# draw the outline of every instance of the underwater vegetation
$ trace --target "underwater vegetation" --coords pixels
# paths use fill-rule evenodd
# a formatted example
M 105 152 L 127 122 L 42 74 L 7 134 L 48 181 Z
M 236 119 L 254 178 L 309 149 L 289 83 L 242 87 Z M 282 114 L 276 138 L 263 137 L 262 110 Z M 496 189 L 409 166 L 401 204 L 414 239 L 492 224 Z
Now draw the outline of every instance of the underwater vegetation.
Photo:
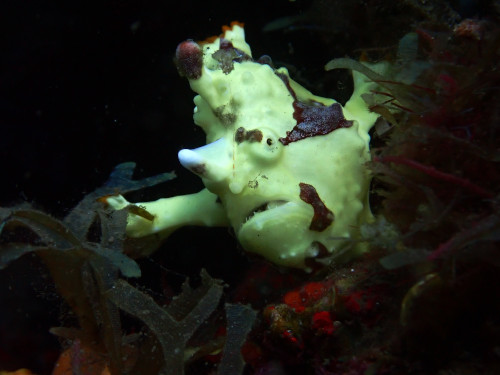
M 340 262 L 334 256 L 313 272 L 277 266 L 256 256 L 250 258 L 236 284 L 212 277 L 204 269 L 197 280 L 184 279 L 177 285 L 169 285 L 166 278 L 145 281 L 143 260 L 161 244 L 159 237 L 129 238 L 126 234 L 127 216 L 132 214 L 148 220 L 151 214 L 144 207 L 129 205 L 117 212 L 106 207 L 102 198 L 119 193 L 126 196 L 174 178 L 172 172 L 134 181 L 134 162 L 117 165 L 104 185 L 89 194 L 63 218 L 56 218 L 26 203 L 0 209 L 0 269 L 7 269 L 32 253 L 42 260 L 71 318 L 61 319 L 61 326 L 47 327 L 61 342 L 62 349 L 52 374 L 321 374 L 500 374 L 500 191 L 499 144 L 500 116 L 500 29 L 498 9 L 493 7 L 489 17 L 463 18 L 441 1 L 439 11 L 428 9 L 423 2 L 407 1 L 420 14 L 428 14 L 390 47 L 368 49 L 328 62 L 326 70 L 343 69 L 361 72 L 380 86 L 362 96 L 368 108 L 380 116 L 370 133 L 370 160 L 365 164 L 371 174 L 370 207 L 375 219 L 359 225 L 359 236 L 350 240 L 353 247 L 362 242 L 369 249 L 357 258 Z M 313 23 L 326 39 L 335 34 L 309 12 L 299 18 L 278 20 L 268 27 L 274 30 L 306 29 Z M 390 74 L 378 74 L 359 62 L 384 60 L 392 66 Z M 148 289 L 152 282 L 165 291 L 161 295 Z M 212 251 L 214 244 L 207 244 L 203 251 Z M 161 251 L 168 251 L 168 241 Z
M 113 192 L 118 188 L 123 194 L 173 178 L 170 173 L 138 181 L 130 180 L 135 164 L 128 163 L 117 166 L 105 186 L 89 194 L 61 221 L 27 206 L 1 210 L 2 232 L 7 234 L 7 244 L 3 245 L 0 260 L 2 268 L 26 253 L 35 252 L 46 264 L 59 292 L 74 312 L 78 323 L 78 327 L 53 327 L 50 332 L 72 342 L 67 354 L 62 356 L 53 373 L 62 374 L 70 372 L 123 374 L 121 373 L 166 373 L 183 374 L 185 362 L 203 353 L 208 354 L 221 348 L 224 344 L 219 340 L 202 347 L 188 348 L 187 342 L 218 306 L 222 295 L 223 283 L 202 272 L 200 286 L 194 289 L 187 282 L 183 284 L 181 293 L 165 308 L 158 305 L 151 297 L 135 288 L 119 276 L 131 278 L 139 277 L 141 273 L 138 265 L 123 252 L 127 210 L 104 212 L 98 198 Z M 227 315 L 227 334 L 225 344 L 229 349 L 224 351 L 218 373 L 229 374 L 233 371 L 241 372 L 244 365 L 243 359 L 237 349 L 241 346 L 255 318 L 255 312 L 247 306 L 236 304 L 227 304 L 225 308 Z M 119 309 L 132 315 L 144 323 L 155 335 L 144 338 L 137 334 L 122 337 Z M 18 242 L 22 230 L 28 230 L 39 237 L 31 243 Z M 97 226 L 96 233 L 91 234 L 93 225 Z M 139 352 L 147 353 L 145 358 L 140 358 Z M 82 357 L 76 362 L 74 355 Z

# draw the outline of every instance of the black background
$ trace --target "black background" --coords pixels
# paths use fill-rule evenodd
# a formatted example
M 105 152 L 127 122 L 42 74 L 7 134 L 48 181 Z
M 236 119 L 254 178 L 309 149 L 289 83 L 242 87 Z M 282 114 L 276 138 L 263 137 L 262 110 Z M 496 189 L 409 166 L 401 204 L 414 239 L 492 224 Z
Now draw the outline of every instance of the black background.
M 421 16 L 400 17 L 402 2 L 310 0 L 196 1 L 186 0 L 182 2 L 125 0 L 95 1 L 35 1 L 3 0 L 0 8 L 0 206 L 10 206 L 25 201 L 57 217 L 63 217 L 87 193 L 102 185 L 115 165 L 127 161 L 137 162 L 136 178 L 174 170 L 178 178 L 136 196 L 137 200 L 151 200 L 161 197 L 195 192 L 202 188 L 200 179 L 181 168 L 177 160 L 177 150 L 204 145 L 204 134 L 192 121 L 193 95 L 186 80 L 178 76 L 173 60 L 176 46 L 185 39 L 201 40 L 221 32 L 221 26 L 237 20 L 245 23 L 246 38 L 255 58 L 268 53 L 277 66 L 287 65 L 292 76 L 316 94 L 336 98 L 341 101 L 349 96 L 349 79 L 345 73 L 324 72 L 323 67 L 331 58 L 345 56 L 358 57 L 360 48 L 393 47 Z M 61 303 L 46 273 L 35 258 L 26 257 L 0 273 L 0 368 L 28 367 L 42 374 L 49 372 L 59 349 L 57 340 L 48 333 L 48 328 L 60 324 L 59 307 Z M 226 229 L 197 229 L 195 233 L 187 229 L 173 235 L 169 246 L 179 250 L 169 252 L 161 262 L 167 265 L 182 264 L 177 269 L 180 273 L 198 275 L 200 267 L 206 267 L 212 275 L 229 282 L 239 277 L 235 262 L 244 263 L 242 255 L 234 252 L 236 241 Z M 287 15 L 299 20 L 269 32 L 262 30 L 269 23 Z M 154 272 L 143 263 L 143 273 Z M 338 5 L 350 4 L 348 10 Z M 475 12 L 464 8 L 463 12 Z
M 311 2 L 282 0 L 244 2 L 222 1 L 215 5 L 211 2 L 187 1 L 172 4 L 166 1 L 104 1 L 97 3 L 78 1 L 24 2 L 14 1 L 2 6 L 3 32 L 1 71 L 0 155 L 2 176 L 0 203 L 6 206 L 26 199 L 56 215 L 63 215 L 87 193 L 104 182 L 114 165 L 126 161 L 137 161 L 137 176 L 144 176 L 176 169 L 183 186 L 179 189 L 177 181 L 171 184 L 171 195 L 199 190 L 201 183 L 179 166 L 176 156 L 179 149 L 204 144 L 204 134 L 192 123 L 193 95 L 186 81 L 178 76 L 173 60 L 177 43 L 189 38 L 197 40 L 221 33 L 221 26 L 235 19 L 246 23 L 246 35 L 256 57 L 266 53 L 279 60 L 289 58 L 287 51 L 297 33 L 286 34 L 280 31 L 265 34 L 261 31 L 265 24 L 279 17 L 300 14 Z

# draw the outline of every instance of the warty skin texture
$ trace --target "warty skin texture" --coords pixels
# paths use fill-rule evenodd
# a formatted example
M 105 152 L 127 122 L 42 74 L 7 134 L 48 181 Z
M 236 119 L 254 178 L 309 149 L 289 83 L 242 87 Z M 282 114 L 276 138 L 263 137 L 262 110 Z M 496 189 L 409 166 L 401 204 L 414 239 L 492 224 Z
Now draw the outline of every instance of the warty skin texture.
M 163 199 L 153 202 L 136 203 L 155 216 L 152 221 L 130 213 L 126 233 L 132 237 L 140 237 L 156 233 L 166 236 L 179 227 L 186 225 L 231 226 L 244 249 L 262 256 L 279 265 L 308 269 L 307 259 L 337 254 L 348 246 L 353 255 L 363 251 L 362 245 L 352 246 L 359 234 L 359 226 L 372 219 L 368 201 L 370 176 L 364 164 L 370 159 L 368 132 L 378 117 L 369 111 L 360 96 L 376 86 L 359 73 L 353 72 L 355 91 L 343 108 L 335 100 L 314 95 L 290 78 L 285 68 L 274 69 L 270 65 L 254 61 L 242 27 L 238 24 L 234 24 L 213 41 L 199 44 L 189 40 L 180 44 L 177 51 L 177 63 L 181 74 L 187 77 L 191 88 L 198 94 L 195 98 L 194 122 L 206 132 L 206 145 L 193 150 L 180 150 L 178 159 L 182 165 L 201 177 L 206 188 L 199 193 Z M 131 204 L 120 196 L 107 198 L 108 203 L 117 210 Z

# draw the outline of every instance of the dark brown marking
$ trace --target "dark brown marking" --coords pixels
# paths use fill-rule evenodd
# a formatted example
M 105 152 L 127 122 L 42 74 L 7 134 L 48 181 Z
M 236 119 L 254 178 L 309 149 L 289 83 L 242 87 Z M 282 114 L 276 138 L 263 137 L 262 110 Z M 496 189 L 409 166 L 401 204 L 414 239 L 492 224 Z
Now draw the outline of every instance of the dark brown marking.
M 335 103 L 329 106 L 320 105 L 311 105 L 296 101 L 293 102 L 294 111 L 293 117 L 297 121 L 297 125 L 290 131 L 286 131 L 286 137 L 278 139 L 284 145 L 310 137 L 328 134 L 340 128 L 347 128 L 353 125 L 353 121 L 347 121 L 343 115 L 341 104 Z
M 176 51 L 176 55 L 174 60 L 176 64 L 179 74 L 188 78 L 189 79 L 196 79 L 200 78 L 202 73 L 203 59 L 203 52 L 201 48 L 197 43 L 192 40 L 186 40 L 178 45 Z
M 235 140 L 238 144 L 244 142 L 242 141 L 257 142 L 261 142 L 263 138 L 263 136 L 262 132 L 258 129 L 254 129 L 247 131 L 242 127 L 240 127 L 236 130 L 235 135 Z
M 245 136 L 245 140 L 247 140 L 250 142 L 261 142 L 263 138 L 263 135 L 261 131 L 257 129 L 247 131 Z
M 244 52 L 234 47 L 232 43 L 228 40 L 224 38 L 220 38 L 219 50 L 215 52 L 212 56 L 215 60 L 219 62 L 223 73 L 228 74 L 234 69 L 234 62 L 239 62 L 252 60 L 252 58 Z
M 242 127 L 240 127 L 236 130 L 235 135 L 235 142 L 238 143 L 238 144 L 243 142 L 245 138 L 245 129 Z
M 218 107 L 213 110 L 215 116 L 220 120 L 223 125 L 228 126 L 232 125 L 236 122 L 237 118 L 236 114 L 232 112 L 227 112 L 225 113 L 227 105 L 223 105 L 223 106 Z M 232 101 L 230 104 L 232 109 L 234 107 L 234 103 Z
M 291 86 L 287 75 L 280 73 L 276 73 L 282 80 L 294 99 L 293 105 L 294 111 L 293 116 L 297 123 L 295 127 L 290 131 L 286 131 L 286 136 L 278 139 L 285 146 L 292 142 L 298 141 L 310 137 L 328 134 L 339 128 L 347 128 L 353 125 L 353 121 L 346 120 L 343 114 L 342 108 L 340 104 L 334 102 L 331 106 L 326 106 L 318 102 L 313 101 L 306 103 L 299 101 L 296 94 Z
M 255 180 L 248 181 L 248 182 L 247 186 L 252 189 L 256 189 L 257 188 L 259 184 L 257 180 L 258 179 L 253 179 Z
M 200 176 L 201 176 L 205 175 L 206 171 L 206 167 L 205 163 L 197 165 L 196 165 L 190 168 L 191 171 L 196 174 Z
M 334 216 L 333 212 L 328 209 L 323 202 L 319 196 L 315 188 L 311 185 L 304 183 L 299 183 L 300 191 L 300 199 L 309 204 L 313 207 L 314 213 L 309 229 L 320 232 L 326 229 L 334 220 Z

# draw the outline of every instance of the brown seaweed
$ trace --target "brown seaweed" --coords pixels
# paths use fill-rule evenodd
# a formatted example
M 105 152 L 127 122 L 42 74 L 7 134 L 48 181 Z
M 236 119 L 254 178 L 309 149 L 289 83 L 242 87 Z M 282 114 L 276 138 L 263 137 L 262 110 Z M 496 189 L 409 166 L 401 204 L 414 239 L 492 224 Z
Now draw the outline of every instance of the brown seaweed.
M 119 191 L 123 194 L 169 180 L 174 176 L 168 173 L 138 181 L 131 179 L 135 163 L 125 163 L 116 167 L 107 183 L 86 196 L 63 220 L 59 220 L 26 204 L 10 208 L 0 208 L 0 269 L 7 267 L 10 263 L 28 253 L 34 252 L 45 262 L 57 289 L 77 318 L 78 327 L 54 327 L 49 331 L 71 343 L 71 370 L 83 373 L 89 369 L 87 361 L 103 361 L 99 368 L 108 369 L 111 374 L 118 375 L 129 373 L 152 374 L 183 374 L 186 363 L 221 350 L 223 343 L 226 342 L 219 370 L 219 374 L 240 374 L 246 364 L 240 351 L 257 315 L 250 307 L 236 304 L 226 304 L 228 339 L 208 341 L 199 348 L 188 347 L 188 342 L 199 328 L 214 312 L 219 305 L 224 287 L 222 281 L 210 277 L 206 271 L 201 271 L 201 285 L 193 289 L 186 280 L 183 285 L 181 293 L 171 301 L 167 307 L 161 307 L 148 295 L 138 290 L 120 277 L 137 278 L 141 276 L 141 271 L 137 263 L 124 253 L 126 219 L 129 212 L 127 208 L 119 211 L 106 211 L 99 201 L 100 197 Z M 143 322 L 152 334 L 122 336 L 128 332 L 122 325 L 120 309 Z M 161 353 L 155 350 L 155 346 L 161 346 Z
M 241 374 L 244 369 L 245 363 L 243 356 L 241 354 L 241 350 L 246 338 L 252 327 L 256 318 L 256 312 L 251 307 L 237 304 L 226 304 L 227 328 L 227 332 L 226 341 L 221 362 L 219 365 L 217 373 L 219 375 L 226 375 Z
M 141 292 L 123 280 L 119 280 L 107 291 L 107 295 L 112 302 L 121 309 L 143 321 L 148 328 L 154 333 L 160 344 L 163 352 L 164 363 L 160 374 L 184 374 L 184 361 L 187 343 L 199 326 L 205 321 L 218 305 L 223 289 L 222 283 L 218 280 L 213 279 L 205 272 L 201 272 L 202 282 L 200 288 L 192 289 L 187 281 L 183 285 L 183 292 L 166 308 L 161 307 L 149 296 Z M 133 373 L 140 373 L 134 369 Z

